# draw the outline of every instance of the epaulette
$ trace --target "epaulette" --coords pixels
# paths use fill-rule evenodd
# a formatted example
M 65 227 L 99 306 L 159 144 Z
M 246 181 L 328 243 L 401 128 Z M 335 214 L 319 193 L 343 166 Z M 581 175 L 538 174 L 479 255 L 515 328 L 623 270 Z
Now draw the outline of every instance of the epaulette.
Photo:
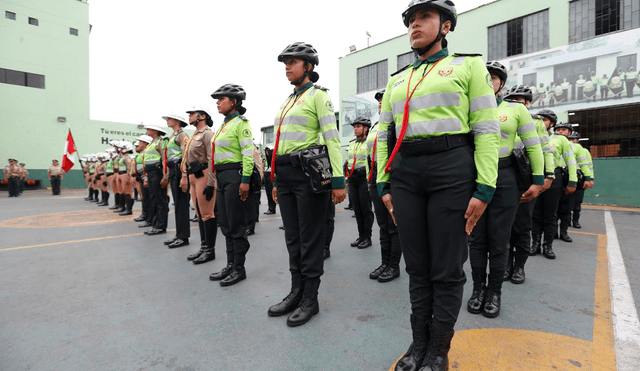
M 479 53 L 454 53 L 453 56 L 467 56 L 476 57 L 480 57 L 483 55 Z
M 248 121 L 248 120 L 245 116 L 241 115 L 239 115 L 239 117 L 241 120 Z
M 323 91 L 328 91 L 329 89 L 316 84 L 317 85 L 314 85 L 315 88 Z
M 397 71 L 391 74 L 390 76 L 394 76 L 405 70 L 414 64 L 408 64 Z

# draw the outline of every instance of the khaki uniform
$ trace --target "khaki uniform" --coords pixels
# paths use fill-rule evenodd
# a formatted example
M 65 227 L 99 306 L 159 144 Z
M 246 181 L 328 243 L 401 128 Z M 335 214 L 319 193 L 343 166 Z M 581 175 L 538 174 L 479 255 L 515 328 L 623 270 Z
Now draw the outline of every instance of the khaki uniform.
M 20 167 L 17 165 L 9 165 L 4 168 L 4 178 L 8 181 L 9 187 L 9 197 L 18 197 L 18 190 L 20 178 L 22 173 Z
M 203 193 L 205 186 L 216 188 L 216 177 L 212 170 L 213 165 L 212 150 L 211 142 L 214 134 L 206 125 L 204 127 L 196 131 L 193 136 L 187 143 L 186 147 L 183 153 L 183 160 L 181 166 L 181 171 L 189 175 L 190 189 L 191 197 L 195 204 L 197 213 L 201 220 L 205 221 L 214 217 L 214 209 L 216 197 L 215 190 L 213 197 L 207 201 Z M 192 169 L 192 164 L 197 163 L 201 163 L 203 176 L 196 178 L 195 174 L 191 173 Z
M 63 178 L 64 171 L 62 170 L 61 166 L 52 166 L 48 169 L 47 174 L 48 172 L 48 178 L 51 183 L 52 189 L 52 194 L 55 195 L 59 195 L 60 193 L 60 183 Z

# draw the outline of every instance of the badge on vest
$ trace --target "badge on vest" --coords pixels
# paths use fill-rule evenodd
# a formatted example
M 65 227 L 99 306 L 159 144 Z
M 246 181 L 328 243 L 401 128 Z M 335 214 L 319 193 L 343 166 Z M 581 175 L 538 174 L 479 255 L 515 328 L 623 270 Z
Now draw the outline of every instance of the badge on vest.
M 503 115 L 499 115 L 499 118 L 498 116 L 500 122 L 503 123 L 507 121 L 508 119 L 508 115 L 502 114 Z
M 451 67 L 447 67 L 439 70 L 438 74 L 442 77 L 447 77 L 451 75 L 453 73 L 454 69 Z

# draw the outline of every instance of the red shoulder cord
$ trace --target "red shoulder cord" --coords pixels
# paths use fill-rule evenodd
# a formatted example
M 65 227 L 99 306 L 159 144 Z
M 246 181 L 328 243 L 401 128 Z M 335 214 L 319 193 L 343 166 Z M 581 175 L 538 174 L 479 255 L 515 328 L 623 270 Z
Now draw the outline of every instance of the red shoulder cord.
M 389 173 L 391 169 L 391 165 L 401 145 L 406 132 L 408 126 L 409 114 L 410 110 L 409 107 L 409 103 L 415 91 L 420 84 L 424 79 L 442 59 L 437 61 L 419 81 L 416 85 L 411 93 L 409 94 L 411 80 L 414 70 L 412 69 L 408 84 L 407 91 L 407 99 L 404 106 L 403 118 L 401 130 L 398 139 L 385 167 L 385 173 Z
M 368 181 L 370 182 L 372 177 L 373 171 L 373 166 L 375 162 L 375 158 L 377 141 L 377 135 L 376 138 L 375 137 L 374 142 L 372 150 L 371 161 L 370 172 L 368 177 Z
M 165 146 L 163 153 L 164 163 L 164 172 L 166 175 L 167 171 L 167 166 L 168 168 L 167 161 L 167 152 L 168 142 Z M 171 140 L 170 138 L 169 142 Z
M 349 175 L 347 175 L 347 178 L 350 178 L 352 175 L 354 171 L 356 162 L 356 158 L 357 152 L 360 148 L 362 144 L 361 142 L 360 145 L 357 149 L 354 149 L 354 156 L 353 161 Z
M 308 89 L 303 92 L 303 93 L 296 97 L 291 106 L 287 109 L 282 111 L 279 119 L 279 123 L 278 127 L 276 140 L 273 153 L 271 164 L 271 182 L 273 183 L 275 180 L 275 161 L 277 153 L 281 131 L 281 126 L 286 115 L 293 107 L 298 99 L 308 91 Z M 293 96 L 291 96 L 285 105 L 285 109 L 290 102 Z
M 214 174 L 216 172 L 214 167 L 215 145 L 215 141 L 220 134 L 222 130 L 226 125 L 229 122 L 225 122 L 227 123 L 224 123 L 215 135 L 212 141 L 211 160 L 211 170 Z

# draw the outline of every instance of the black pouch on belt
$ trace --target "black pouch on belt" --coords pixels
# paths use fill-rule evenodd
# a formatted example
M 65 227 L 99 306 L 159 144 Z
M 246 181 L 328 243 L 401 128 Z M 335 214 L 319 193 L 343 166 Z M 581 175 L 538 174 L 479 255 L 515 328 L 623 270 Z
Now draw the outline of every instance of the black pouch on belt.
M 576 189 L 581 190 L 585 189 L 584 188 L 584 184 L 586 179 L 581 169 L 577 169 L 577 176 L 578 182 L 577 180 L 577 185 Z
M 567 167 L 561 167 L 561 173 L 563 184 L 563 188 L 567 188 L 569 180 L 569 176 Z
M 196 178 L 200 178 L 204 176 L 202 167 L 200 162 L 196 161 L 193 161 L 189 163 L 190 171 Z
M 518 187 L 521 192 L 526 192 L 533 183 L 533 176 L 530 161 L 524 149 L 520 148 L 514 148 L 510 157 L 511 161 L 511 165 L 515 168 L 516 172 Z
M 323 193 L 331 191 L 332 185 L 332 169 L 326 145 L 316 145 L 300 150 L 299 156 L 301 168 L 307 177 L 308 183 L 314 193 Z

